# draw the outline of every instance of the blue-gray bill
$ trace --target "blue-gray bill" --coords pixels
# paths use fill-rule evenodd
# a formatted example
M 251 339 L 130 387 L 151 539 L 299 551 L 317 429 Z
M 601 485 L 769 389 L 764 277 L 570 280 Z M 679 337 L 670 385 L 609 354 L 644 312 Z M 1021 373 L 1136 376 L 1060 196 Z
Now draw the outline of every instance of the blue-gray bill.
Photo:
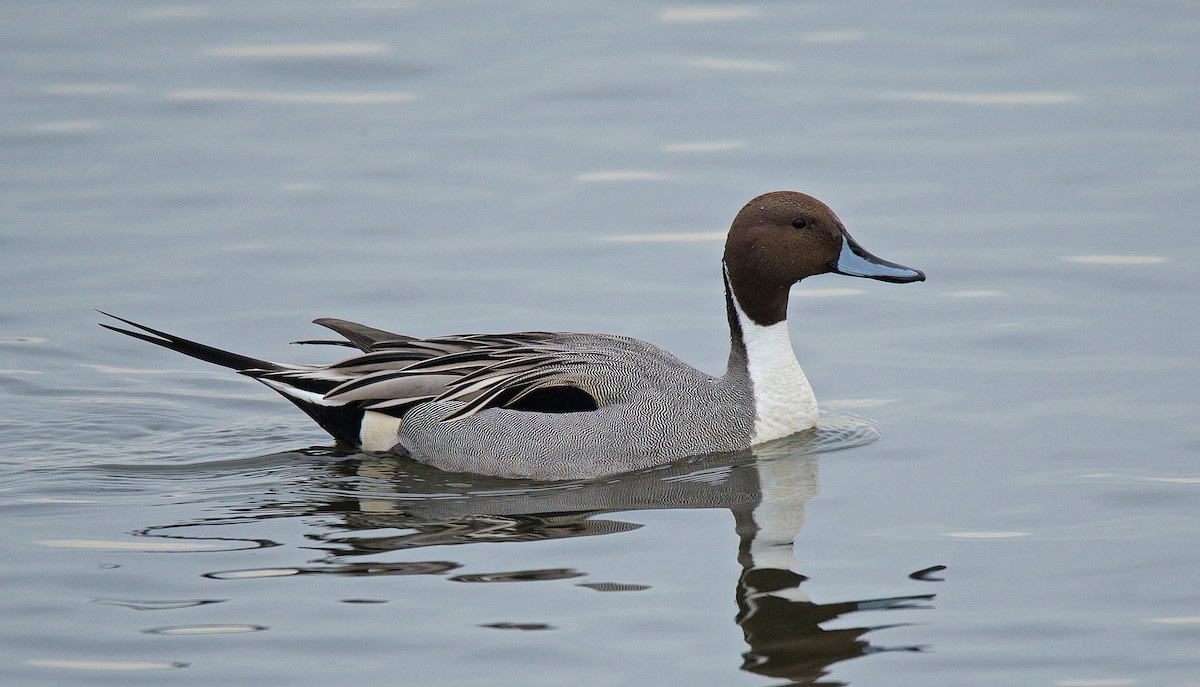
M 864 249 L 848 233 L 843 233 L 841 250 L 837 259 L 829 264 L 831 271 L 844 275 L 869 278 L 896 283 L 904 283 L 924 281 L 926 276 L 921 271 L 878 258 Z

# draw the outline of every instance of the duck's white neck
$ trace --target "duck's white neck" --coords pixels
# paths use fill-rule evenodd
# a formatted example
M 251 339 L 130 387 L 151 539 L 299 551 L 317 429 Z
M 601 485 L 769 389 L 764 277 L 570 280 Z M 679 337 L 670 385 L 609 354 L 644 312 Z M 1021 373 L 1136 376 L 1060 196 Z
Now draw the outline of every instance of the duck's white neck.
M 768 326 L 759 325 L 746 315 L 734 292 L 732 300 L 745 349 L 747 368 L 755 404 L 755 424 L 752 445 L 786 436 L 815 426 L 818 416 L 818 405 L 811 387 L 795 356 L 790 338 L 786 319 Z

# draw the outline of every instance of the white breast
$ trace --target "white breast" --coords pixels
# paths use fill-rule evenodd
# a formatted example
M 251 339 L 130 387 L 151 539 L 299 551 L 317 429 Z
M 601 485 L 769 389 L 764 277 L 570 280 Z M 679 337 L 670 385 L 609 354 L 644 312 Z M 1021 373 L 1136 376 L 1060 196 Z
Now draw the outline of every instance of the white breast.
M 791 343 L 786 320 L 764 327 L 755 323 L 746 316 L 738 305 L 737 310 L 747 354 L 749 375 L 752 383 L 756 407 L 755 432 L 751 444 L 757 444 L 789 435 L 815 426 L 818 416 L 817 401 L 810 385 L 794 354 Z

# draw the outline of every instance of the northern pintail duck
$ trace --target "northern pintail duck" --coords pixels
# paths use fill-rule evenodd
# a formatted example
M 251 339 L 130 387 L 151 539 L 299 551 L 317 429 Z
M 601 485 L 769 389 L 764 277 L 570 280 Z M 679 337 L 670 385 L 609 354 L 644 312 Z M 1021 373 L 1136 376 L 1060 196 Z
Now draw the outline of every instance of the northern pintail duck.
M 329 365 L 280 364 L 224 351 L 116 317 L 137 331 L 104 324 L 106 328 L 238 371 L 271 387 L 303 410 L 341 444 L 371 452 L 394 452 L 445 470 L 548 480 L 587 478 L 661 464 L 677 457 L 743 449 L 814 427 L 818 418 L 817 401 L 792 349 L 786 319 L 789 289 L 804 278 L 828 272 L 900 283 L 925 280 L 922 272 L 874 257 L 855 242 L 832 210 L 819 200 L 798 192 L 778 191 L 756 197 L 740 210 L 729 231 L 723 256 L 723 277 L 731 343 L 726 373 L 718 378 L 701 372 L 656 346 L 633 338 L 603 334 L 534 332 L 458 335 L 419 339 L 328 317 L 313 321 L 341 335 L 343 339 L 298 342 L 356 347 L 361 353 Z

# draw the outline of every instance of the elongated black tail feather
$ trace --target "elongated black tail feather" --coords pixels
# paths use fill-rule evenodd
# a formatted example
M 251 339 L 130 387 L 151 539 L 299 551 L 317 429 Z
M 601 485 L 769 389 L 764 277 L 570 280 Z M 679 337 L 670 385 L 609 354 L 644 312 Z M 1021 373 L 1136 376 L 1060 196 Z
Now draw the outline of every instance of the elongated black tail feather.
M 339 443 L 351 447 L 358 447 L 361 424 L 364 412 L 357 403 L 341 404 L 321 402 L 321 395 L 336 386 L 336 382 L 297 377 L 289 380 L 287 375 L 273 375 L 297 369 L 272 362 L 238 354 L 179 337 L 102 311 L 98 311 L 135 329 L 130 329 L 99 323 L 104 328 L 181 353 L 187 356 L 235 370 L 258 380 L 282 395 L 313 419 Z
M 140 332 L 100 323 L 102 327 L 166 348 L 200 360 L 236 370 L 240 372 L 249 370 L 278 371 L 286 368 L 275 363 L 234 353 L 202 344 L 136 323 L 103 311 L 98 312 L 142 331 Z

